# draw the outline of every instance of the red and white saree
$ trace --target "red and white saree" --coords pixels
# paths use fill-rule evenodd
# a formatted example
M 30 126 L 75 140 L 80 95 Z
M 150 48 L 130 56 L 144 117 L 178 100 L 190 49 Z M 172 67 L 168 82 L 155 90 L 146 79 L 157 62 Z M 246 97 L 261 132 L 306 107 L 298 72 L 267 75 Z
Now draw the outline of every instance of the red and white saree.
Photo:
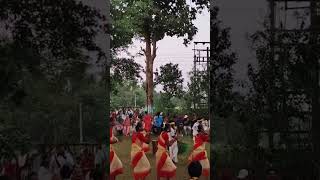
M 210 172 L 210 163 L 208 159 L 207 154 L 205 147 L 205 143 L 208 142 L 209 142 L 209 135 L 201 134 L 197 134 L 195 137 L 195 142 L 192 153 L 191 154 L 189 157 L 189 162 L 194 161 L 199 161 L 202 166 L 202 176 L 209 176 Z
M 149 145 L 148 144 L 143 142 L 142 146 L 142 150 L 143 149 L 145 153 L 149 151 L 150 149 Z M 142 131 L 142 133 L 145 137 L 147 133 L 146 131 Z
M 142 179 L 149 175 L 151 171 L 151 166 L 145 154 L 143 147 L 143 143 L 144 143 L 148 140 L 142 132 L 134 132 L 132 136 L 131 156 L 131 164 L 133 171 L 133 175 L 135 180 L 140 179 Z
M 168 150 L 167 144 L 169 140 L 169 135 L 167 132 L 163 132 L 159 135 L 158 139 L 158 143 L 156 155 L 157 177 L 173 178 L 176 174 L 176 167 L 169 155 Z
M 116 154 L 112 146 L 112 144 L 110 144 L 110 176 L 113 176 L 114 177 L 118 175 L 123 173 L 123 167 L 122 163 Z M 113 135 L 112 130 L 111 128 L 110 130 L 110 142 L 115 141 L 117 141 L 117 138 Z

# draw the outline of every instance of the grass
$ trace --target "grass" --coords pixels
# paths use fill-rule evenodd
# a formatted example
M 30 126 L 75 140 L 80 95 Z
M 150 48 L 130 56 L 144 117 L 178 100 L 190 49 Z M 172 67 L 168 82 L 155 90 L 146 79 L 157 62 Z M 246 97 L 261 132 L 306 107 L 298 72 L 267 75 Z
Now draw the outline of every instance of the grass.
M 119 137 L 117 138 L 121 141 L 120 142 L 113 145 L 114 149 L 115 149 L 116 153 L 122 162 L 124 167 L 124 173 L 121 175 L 117 176 L 116 180 L 129 180 L 133 179 L 132 174 L 130 163 L 131 139 L 131 137 Z M 189 180 L 189 178 L 187 170 L 187 160 L 190 153 L 190 151 L 188 151 L 186 152 L 178 155 L 178 159 L 176 177 L 174 180 Z M 151 169 L 151 174 L 145 179 L 148 180 L 156 180 L 156 172 L 155 155 L 152 154 L 152 145 L 150 142 L 150 149 L 151 149 L 146 155 L 151 165 L 152 171 Z M 189 144 L 190 149 L 191 151 L 192 143 L 193 145 L 192 138 L 192 137 L 187 136 L 189 137 L 183 137 L 180 141 Z M 210 160 L 209 146 L 211 145 L 207 144 L 206 143 L 207 154 L 208 152 L 208 157 Z M 152 140 L 156 140 L 156 137 L 152 137 Z M 204 179 L 206 178 L 202 178 L 200 179 Z

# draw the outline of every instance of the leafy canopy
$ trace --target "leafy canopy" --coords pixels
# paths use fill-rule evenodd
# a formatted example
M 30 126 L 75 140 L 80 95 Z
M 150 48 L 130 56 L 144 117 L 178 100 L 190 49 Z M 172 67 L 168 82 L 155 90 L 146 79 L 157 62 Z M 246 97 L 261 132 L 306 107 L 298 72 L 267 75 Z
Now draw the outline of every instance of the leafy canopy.
M 184 44 L 189 43 L 197 32 L 197 28 L 194 26 L 192 21 L 196 19 L 197 12 L 205 7 L 210 2 L 206 1 L 194 1 L 190 5 L 184 0 L 145 0 L 112 0 L 112 11 L 119 16 L 114 18 L 114 26 L 116 30 L 122 29 L 123 38 L 127 37 L 150 38 L 154 42 L 161 40 L 166 36 L 175 36 L 184 38 Z M 119 36 L 114 38 L 120 38 Z
M 163 87 L 164 92 L 170 96 L 168 97 L 181 96 L 183 92 L 183 83 L 182 72 L 179 68 L 178 64 L 169 63 L 160 67 L 160 72 L 156 72 L 155 75 L 156 75 L 156 79 L 155 80 L 157 84 L 161 84 Z

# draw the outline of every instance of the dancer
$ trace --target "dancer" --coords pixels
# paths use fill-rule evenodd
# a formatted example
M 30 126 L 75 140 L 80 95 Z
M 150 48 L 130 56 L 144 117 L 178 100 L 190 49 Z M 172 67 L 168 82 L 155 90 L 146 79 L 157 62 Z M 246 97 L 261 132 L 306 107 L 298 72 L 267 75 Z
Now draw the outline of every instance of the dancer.
M 169 148 L 170 157 L 176 165 L 177 161 L 178 163 L 178 144 L 176 140 Z M 173 121 L 171 124 L 170 122 L 171 127 L 170 129 L 170 133 L 169 140 L 171 140 L 175 138 L 177 136 L 175 124 Z
M 148 132 L 150 132 L 152 127 L 152 117 L 146 110 L 145 115 L 143 119 L 143 120 L 145 124 L 145 130 Z
M 122 174 L 123 172 L 123 167 L 122 163 L 118 157 L 113 149 L 112 144 L 114 144 L 118 142 L 118 139 L 114 136 L 112 131 L 114 124 L 115 123 L 111 123 L 110 136 L 110 178 L 111 180 L 115 180 L 117 175 Z
M 143 141 L 142 148 L 146 154 L 150 149 L 149 144 L 148 144 L 144 142 Z M 142 134 L 145 136 L 147 136 L 148 132 L 146 129 L 145 123 L 143 121 L 139 121 L 143 124 L 143 129 Z
M 199 124 L 198 127 L 198 132 L 199 132 L 195 137 L 195 142 L 192 153 L 191 154 L 189 157 L 189 162 L 195 161 L 199 161 L 201 163 L 202 167 L 202 175 L 208 178 L 209 177 L 210 169 L 210 164 L 208 159 L 207 154 L 205 147 L 205 143 L 208 142 L 209 142 L 209 136 L 204 130 L 202 124 Z
M 123 126 L 124 128 L 123 129 L 123 133 L 125 136 L 129 136 L 130 135 L 130 131 L 131 121 L 128 115 L 126 115 Z
M 133 133 L 132 137 L 131 156 L 131 165 L 133 169 L 133 175 L 135 180 L 145 180 L 145 178 L 149 175 L 151 171 L 151 167 L 143 149 L 143 143 L 149 143 L 149 135 L 148 133 L 145 137 L 142 132 L 143 130 L 143 126 L 142 122 L 138 122 L 136 126 L 136 132 Z
M 157 180 L 160 180 L 162 177 L 168 179 L 166 180 L 170 180 L 172 178 L 176 175 L 176 167 L 169 155 L 167 151 L 167 148 L 170 147 L 173 143 L 177 141 L 177 136 L 176 136 L 171 140 L 169 140 L 170 125 L 168 124 L 166 124 L 163 133 L 162 131 L 158 138 L 158 143 L 156 155 L 157 176 Z

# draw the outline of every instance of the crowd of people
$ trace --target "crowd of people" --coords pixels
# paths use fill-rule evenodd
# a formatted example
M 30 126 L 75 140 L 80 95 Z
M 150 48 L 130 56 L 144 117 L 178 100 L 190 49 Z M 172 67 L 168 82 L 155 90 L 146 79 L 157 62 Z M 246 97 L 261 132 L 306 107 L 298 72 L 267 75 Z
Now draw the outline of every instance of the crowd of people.
M 146 112 L 142 113 L 138 110 L 134 111 L 130 109 L 125 111 L 116 111 L 112 113 L 110 121 L 111 122 L 110 135 L 110 143 L 114 144 L 119 142 L 115 135 L 131 136 L 132 143 L 131 148 L 131 166 L 134 180 L 145 180 L 151 172 L 151 165 L 145 153 L 149 150 L 149 144 L 151 140 L 151 133 L 157 138 L 157 149 L 155 154 L 156 158 L 156 162 L 155 167 L 158 180 L 162 178 L 169 180 L 175 177 L 176 173 L 178 158 L 178 143 L 180 138 L 184 136 L 189 136 L 193 138 L 193 147 L 188 159 L 189 174 L 191 179 L 196 179 L 202 176 L 209 178 L 210 170 L 210 165 L 205 147 L 207 142 L 209 144 L 209 121 L 202 118 L 194 117 L 190 119 L 188 115 L 178 116 L 165 116 L 160 112 L 156 113 L 154 117 Z M 124 169 L 121 159 L 117 156 L 115 151 L 111 144 L 110 151 L 110 170 L 111 180 L 116 179 L 117 175 L 122 174 Z M 200 167 L 201 173 L 196 174 Z
M 141 109 L 134 109 L 128 108 L 126 109 L 122 109 L 114 111 L 111 114 L 112 121 L 115 123 L 115 127 L 117 135 L 132 136 L 132 134 L 135 130 L 135 127 L 139 121 L 143 121 L 146 131 L 150 132 L 153 134 L 158 135 L 161 133 L 161 129 L 163 129 L 164 124 L 169 123 L 174 123 L 176 128 L 177 133 L 183 136 L 185 135 L 194 136 L 196 135 L 192 133 L 197 133 L 197 127 L 200 122 L 207 133 L 210 128 L 210 120 L 203 118 L 197 117 L 194 113 L 191 118 L 187 115 L 173 115 L 169 114 L 165 115 L 161 112 L 159 112 L 152 116 Z
M 67 146 L 59 145 L 52 148 L 41 148 L 41 150 L 33 150 L 24 154 L 20 153 L 16 153 L 16 158 L 8 159 L 10 158 L 5 158 L 1 159 L 0 168 L 0 179 L 7 180 L 102 180 L 106 178 L 108 172 L 106 169 L 107 156 L 106 149 L 101 145 L 99 145 L 94 148 L 85 147 L 79 152 L 72 152 Z

